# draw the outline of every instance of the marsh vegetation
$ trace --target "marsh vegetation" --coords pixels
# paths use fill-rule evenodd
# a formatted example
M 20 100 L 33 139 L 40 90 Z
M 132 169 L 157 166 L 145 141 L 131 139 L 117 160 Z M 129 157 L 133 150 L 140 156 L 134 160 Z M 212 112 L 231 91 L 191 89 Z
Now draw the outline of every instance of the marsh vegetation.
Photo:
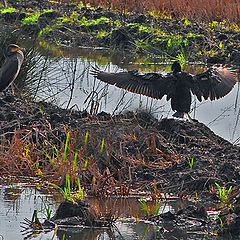
M 219 236 L 238 238 L 240 181 L 239 172 L 240 145 L 239 124 L 240 107 L 239 94 L 239 84 L 221 101 L 200 103 L 194 99 L 191 109 L 191 116 L 199 121 L 187 122 L 171 119 L 172 112 L 166 100 L 157 101 L 122 91 L 99 82 L 89 74 L 91 67 L 96 65 L 107 71 L 132 70 L 169 72 L 171 60 L 181 60 L 185 71 L 195 74 L 206 70 L 206 62 L 227 64 L 237 69 L 240 62 L 240 44 L 239 5 L 238 1 L 212 1 L 207 8 L 204 0 L 197 4 L 193 1 L 182 5 L 180 1 L 152 1 L 102 1 L 9 1 L 0 9 L 1 49 L 1 61 L 3 61 L 3 48 L 10 42 L 15 42 L 26 48 L 25 60 L 19 76 L 15 83 L 15 96 L 9 91 L 0 97 L 0 202 L 3 212 L 7 212 L 6 199 L 16 208 L 24 196 L 34 197 L 41 196 L 41 201 L 36 201 L 23 219 L 26 239 L 34 236 L 61 239 L 69 239 L 82 237 L 116 239 L 121 235 L 115 228 L 121 221 L 128 222 L 130 217 L 134 217 L 133 223 L 122 225 L 122 234 L 130 239 L 163 239 L 180 236 L 170 229 L 172 223 L 185 239 L 193 234 L 196 239 L 214 239 Z M 74 222 L 76 214 L 59 220 L 54 213 L 58 212 L 58 204 L 61 202 L 69 207 L 73 213 L 77 212 L 78 222 Z M 81 226 L 81 230 L 74 232 L 62 226 L 73 222 Z M 85 226 L 104 227 L 90 233 Z M 43 220 L 51 222 L 50 235 Z M 32 188 L 21 188 L 22 181 Z M 1 233 L 7 240 L 8 232 Z M 1 215 L 5 223 L 8 220 Z M 139 232 L 132 230 L 139 227 Z M 44 194 L 50 196 L 51 202 Z M 14 180 L 8 185 L 10 179 Z

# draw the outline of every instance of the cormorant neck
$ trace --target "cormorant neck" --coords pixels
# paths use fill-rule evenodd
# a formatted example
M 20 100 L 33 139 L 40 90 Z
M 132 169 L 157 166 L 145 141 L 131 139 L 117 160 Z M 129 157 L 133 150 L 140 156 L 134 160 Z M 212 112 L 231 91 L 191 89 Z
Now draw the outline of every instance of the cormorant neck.
M 173 74 L 177 74 L 177 73 L 181 72 L 181 66 L 179 62 L 180 61 L 175 61 L 172 65 L 171 69 L 172 69 Z
M 181 72 L 181 71 L 174 70 L 173 73 L 174 75 Z

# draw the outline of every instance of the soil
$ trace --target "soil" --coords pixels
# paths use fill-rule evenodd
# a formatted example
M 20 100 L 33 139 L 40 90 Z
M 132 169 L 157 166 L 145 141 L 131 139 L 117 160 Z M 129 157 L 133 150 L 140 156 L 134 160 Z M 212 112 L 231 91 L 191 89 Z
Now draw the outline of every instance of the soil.
M 199 22 L 189 19 L 179 19 L 173 16 L 173 19 L 163 18 L 155 18 L 148 14 L 130 13 L 126 14 L 116 11 L 111 11 L 100 8 L 79 7 L 78 4 L 50 2 L 46 0 L 40 1 L 27 1 L 8 1 L 9 7 L 13 7 L 20 11 L 11 13 L 8 12 L 0 15 L 0 19 L 4 25 L 13 25 L 17 29 L 21 28 L 21 38 L 36 38 L 42 41 L 47 41 L 59 45 L 74 47 L 101 47 L 116 50 L 116 49 L 125 51 L 126 55 L 135 55 L 137 54 L 150 56 L 154 54 L 168 60 L 176 58 L 181 58 L 186 61 L 193 62 L 200 61 L 211 64 L 219 63 L 224 64 L 230 63 L 236 65 L 240 64 L 240 29 L 238 24 L 225 22 L 220 23 L 216 21 L 211 23 L 205 22 Z M 36 22 L 30 22 L 22 25 L 21 21 L 31 13 L 38 10 L 42 13 Z M 51 9 L 51 12 L 43 12 L 45 9 Z M 101 21 L 95 21 L 101 18 L 106 18 Z M 11 31 L 12 36 L 17 31 Z M 64 16 L 65 20 L 61 20 Z M 156 27 L 154 31 L 153 27 Z
M 188 194 L 196 191 L 200 192 L 209 191 L 216 181 L 221 186 L 240 186 L 239 164 L 240 154 L 240 147 L 235 145 L 214 134 L 209 128 L 196 120 L 190 121 L 171 119 L 163 119 L 159 121 L 147 113 L 143 112 L 137 113 L 130 112 L 120 115 L 112 116 L 103 112 L 95 116 L 91 116 L 86 112 L 80 112 L 73 110 L 67 110 L 59 108 L 49 103 L 41 102 L 34 102 L 29 99 L 23 99 L 8 93 L 0 98 L 0 129 L 1 143 L 8 142 L 12 143 L 17 134 L 25 141 L 41 145 L 46 141 L 59 146 L 65 142 L 67 131 L 74 132 L 75 143 L 74 150 L 82 145 L 87 129 L 89 133 L 89 145 L 85 154 L 89 156 L 93 154 L 97 162 L 100 173 L 107 167 L 113 172 L 119 169 L 123 172 L 121 177 L 136 187 L 144 181 L 156 181 L 157 187 L 167 192 L 172 192 L 182 194 Z M 96 153 L 95 147 L 100 147 L 103 136 L 105 140 L 105 153 Z M 3 164 L 0 172 L 7 171 L 8 167 Z M 188 162 L 193 158 L 193 167 L 191 170 Z M 131 170 L 131 175 L 127 172 Z M 114 177 L 119 180 L 118 176 Z
M 198 208 L 194 206 L 183 209 L 176 213 L 169 212 L 164 215 L 160 215 L 147 219 L 162 227 L 159 230 L 159 239 L 165 239 L 170 236 L 174 236 L 179 234 L 187 239 L 188 235 L 186 229 L 190 230 L 194 229 L 198 231 L 218 231 L 218 235 L 239 236 L 240 203 L 239 199 L 240 173 L 239 169 L 240 147 L 236 146 L 216 135 L 207 127 L 196 120 L 190 122 L 176 119 L 163 119 L 159 121 L 147 113 L 142 112 L 136 114 L 131 112 L 121 115 L 112 116 L 103 112 L 95 116 L 91 116 L 86 112 L 82 112 L 61 109 L 49 103 L 41 102 L 34 102 L 29 99 L 23 99 L 8 93 L 2 95 L 0 101 L 0 128 L 1 146 L 7 153 L 2 152 L 0 159 L 0 171 L 2 175 L 20 174 L 27 176 L 36 176 L 36 171 L 27 171 L 26 160 L 23 154 L 25 146 L 29 146 L 28 160 L 33 154 L 35 163 L 30 161 L 32 170 L 38 160 L 42 174 L 39 177 L 58 184 L 65 181 L 65 173 L 61 171 L 62 177 L 58 174 L 53 178 L 59 167 L 52 169 L 51 163 L 41 153 L 46 141 L 57 148 L 65 144 L 66 132 L 69 132 L 74 139 L 74 149 L 84 149 L 84 138 L 87 129 L 89 133 L 89 139 L 83 157 L 89 156 L 89 166 L 86 171 L 79 170 L 78 175 L 88 194 L 105 195 L 111 194 L 124 195 L 131 194 L 132 190 L 153 190 L 153 186 L 163 193 L 172 193 L 182 199 L 197 196 L 197 202 L 205 205 L 209 203 L 220 203 L 215 183 L 228 189 L 232 186 L 232 191 L 228 202 L 232 207 L 222 211 L 221 219 L 224 227 L 219 228 L 220 223 L 208 217 L 203 207 Z M 53 228 L 55 224 L 68 225 L 81 224 L 89 226 L 109 226 L 109 221 L 84 216 L 91 210 L 87 205 L 85 215 L 77 214 L 83 211 L 70 202 L 70 207 L 73 215 L 69 216 L 64 214 L 63 208 L 59 207 L 55 215 L 50 222 Z M 99 182 L 96 189 L 90 188 L 93 175 Z M 103 137 L 105 138 L 105 144 L 103 152 L 95 151 L 100 148 L 100 144 Z M 20 141 L 24 144 L 23 150 L 18 150 L 19 145 L 15 144 Z M 188 160 L 193 158 L 193 166 L 191 170 Z M 20 152 L 20 156 L 11 156 L 15 151 Z M 62 205 L 67 204 L 69 206 L 69 202 L 63 202 Z M 38 147 L 32 150 L 33 145 Z

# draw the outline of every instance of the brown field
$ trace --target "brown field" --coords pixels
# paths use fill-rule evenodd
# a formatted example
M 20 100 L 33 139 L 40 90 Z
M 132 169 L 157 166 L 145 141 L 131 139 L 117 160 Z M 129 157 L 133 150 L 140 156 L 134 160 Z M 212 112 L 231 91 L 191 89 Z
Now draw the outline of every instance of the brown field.
M 145 13 L 150 12 L 156 16 L 160 17 L 164 16 L 168 16 L 193 19 L 210 21 L 215 20 L 228 20 L 232 21 L 239 22 L 240 16 L 240 0 L 182 0 L 184 1 L 176 0 L 113 0 L 83 0 L 82 2 L 85 4 L 89 4 L 93 6 L 100 6 L 109 9 L 116 9 L 120 10 L 124 12 L 128 12 Z M 61 0 L 67 2 L 72 2 L 77 3 L 81 1 Z

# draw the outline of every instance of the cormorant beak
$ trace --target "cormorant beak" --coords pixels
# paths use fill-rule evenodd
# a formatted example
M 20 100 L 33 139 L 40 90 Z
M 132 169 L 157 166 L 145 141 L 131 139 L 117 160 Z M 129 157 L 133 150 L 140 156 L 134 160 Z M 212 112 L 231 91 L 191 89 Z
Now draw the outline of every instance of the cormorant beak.
M 18 52 L 19 50 L 23 52 L 25 51 L 25 48 L 19 48 L 21 47 L 17 48 L 19 47 L 13 47 L 15 48 L 11 48 L 10 52 L 14 53 L 12 52 Z
M 13 51 L 19 52 L 20 51 L 25 52 L 25 48 L 14 48 L 17 49 Z

